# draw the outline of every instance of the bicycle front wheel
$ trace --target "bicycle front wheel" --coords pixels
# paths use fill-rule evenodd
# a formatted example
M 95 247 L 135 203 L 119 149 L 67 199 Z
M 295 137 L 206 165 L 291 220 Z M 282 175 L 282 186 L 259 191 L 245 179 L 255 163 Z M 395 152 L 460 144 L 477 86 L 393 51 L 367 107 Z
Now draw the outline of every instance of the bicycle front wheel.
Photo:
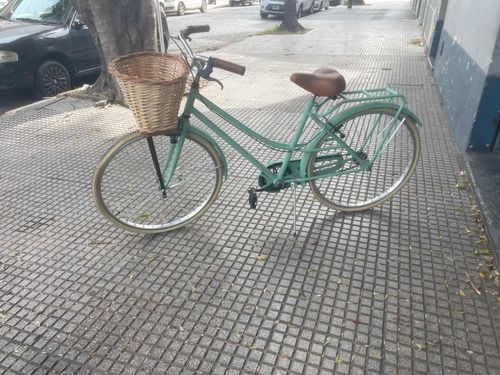
M 363 159 L 369 161 L 380 146 L 380 152 L 371 169 L 312 180 L 309 183 L 314 195 L 322 204 L 339 211 L 358 211 L 371 208 L 384 202 L 394 196 L 406 184 L 413 173 L 417 165 L 421 147 L 419 133 L 417 127 L 411 118 L 401 112 L 385 142 L 382 146 L 382 138 L 389 130 L 389 126 L 396 116 L 397 111 L 392 108 L 377 108 L 358 112 L 347 118 L 337 127 L 344 136 L 343 141 L 350 147 Z M 332 159 L 324 156 L 335 154 L 336 160 L 343 160 L 342 168 L 337 172 L 359 169 L 359 164 L 346 150 L 337 148 L 332 151 L 331 147 L 337 144 L 327 133 L 318 142 L 314 148 L 330 148 L 330 150 L 320 151 L 311 154 L 307 166 L 307 176 L 311 177 L 328 167 L 325 163 L 331 163 Z
M 137 233 L 159 233 L 177 229 L 197 219 L 212 205 L 221 189 L 223 174 L 222 161 L 216 149 L 204 138 L 189 132 L 186 136 L 172 180 L 166 190 L 166 197 L 162 193 L 146 138 L 136 131 L 122 138 L 101 160 L 94 174 L 92 187 L 94 199 L 98 208 L 105 217 L 119 227 Z M 157 156 L 161 167 L 171 145 L 171 136 L 153 136 Z

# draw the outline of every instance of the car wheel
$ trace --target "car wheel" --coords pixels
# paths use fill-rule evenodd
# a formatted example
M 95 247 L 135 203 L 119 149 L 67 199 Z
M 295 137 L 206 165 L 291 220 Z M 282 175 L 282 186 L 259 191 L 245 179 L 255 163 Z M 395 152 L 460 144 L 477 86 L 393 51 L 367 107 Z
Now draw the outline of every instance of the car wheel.
M 229 3 L 232 8 L 235 4 L 233 3 L 235 2 L 230 1 Z
M 71 78 L 69 73 L 65 66 L 58 62 L 53 60 L 49 60 L 44 62 L 37 68 L 35 76 L 35 92 L 38 97 L 51 97 L 68 90 L 71 88 Z
M 264 13 L 261 12 L 260 14 L 261 18 L 266 19 L 268 18 L 268 14 Z
M 178 7 L 177 13 L 180 17 L 181 16 L 185 14 L 185 6 L 183 2 L 179 2 Z
M 299 8 L 298 12 L 297 13 L 297 19 L 301 18 L 302 16 L 302 9 L 303 11 L 302 4 Z
M 203 13 L 207 12 L 207 4 L 205 0 L 203 0 L 202 3 L 200 10 Z

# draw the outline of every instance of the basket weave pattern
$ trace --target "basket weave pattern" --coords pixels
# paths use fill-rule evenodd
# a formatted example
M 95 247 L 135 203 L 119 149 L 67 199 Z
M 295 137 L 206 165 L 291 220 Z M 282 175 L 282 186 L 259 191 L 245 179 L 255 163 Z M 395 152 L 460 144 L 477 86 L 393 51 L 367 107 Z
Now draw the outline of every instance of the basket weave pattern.
M 178 124 L 178 113 L 184 91 L 189 69 L 181 58 L 167 53 L 149 52 L 139 52 L 115 58 L 108 66 L 110 72 L 116 79 L 127 103 L 130 107 L 138 124 L 141 135 L 148 136 L 163 134 L 173 134 L 177 132 Z

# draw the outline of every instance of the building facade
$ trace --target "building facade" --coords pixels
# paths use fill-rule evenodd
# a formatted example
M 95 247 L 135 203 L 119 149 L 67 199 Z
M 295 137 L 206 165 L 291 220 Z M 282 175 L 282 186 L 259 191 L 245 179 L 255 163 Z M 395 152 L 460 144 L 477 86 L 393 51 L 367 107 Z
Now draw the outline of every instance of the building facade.
M 434 75 L 450 125 L 460 149 L 467 152 L 500 153 L 500 0 L 411 0 L 415 14 L 421 24 L 430 63 L 434 70 Z

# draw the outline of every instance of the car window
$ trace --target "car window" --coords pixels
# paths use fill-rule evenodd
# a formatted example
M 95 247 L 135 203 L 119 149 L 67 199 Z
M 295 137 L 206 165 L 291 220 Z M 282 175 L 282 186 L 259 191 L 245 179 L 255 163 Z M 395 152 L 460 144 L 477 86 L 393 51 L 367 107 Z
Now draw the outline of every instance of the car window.
M 5 18 L 14 20 L 38 22 L 57 23 L 63 23 L 71 10 L 71 6 L 68 0 L 12 0 L 0 13 Z

